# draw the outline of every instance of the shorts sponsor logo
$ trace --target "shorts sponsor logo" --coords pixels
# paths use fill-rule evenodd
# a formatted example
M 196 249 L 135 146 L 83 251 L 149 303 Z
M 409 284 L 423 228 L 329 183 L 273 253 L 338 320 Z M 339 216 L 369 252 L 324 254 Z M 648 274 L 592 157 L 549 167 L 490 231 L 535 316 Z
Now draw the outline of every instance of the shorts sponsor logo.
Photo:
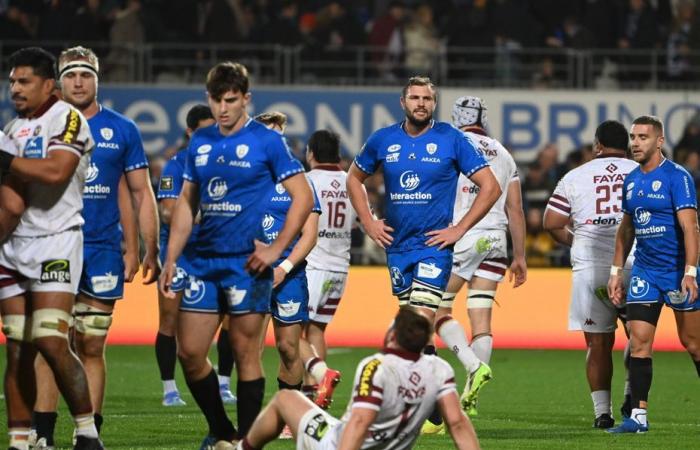
M 53 260 L 48 260 L 41 263 L 41 268 L 40 281 L 44 282 L 71 283 L 70 265 L 70 261 L 66 259 L 55 259 Z
M 672 290 L 674 291 L 670 291 L 666 292 L 666 294 L 669 299 L 670 303 L 676 305 L 684 303 L 688 298 L 689 294 L 683 295 L 681 291 L 679 290 Z
M 372 359 L 366 364 L 362 370 L 357 390 L 358 390 L 358 396 L 364 397 L 368 397 L 371 395 L 373 382 L 372 382 L 374 375 L 378 370 L 381 364 L 380 360 L 376 359 Z
M 650 221 L 652 217 L 651 213 L 648 211 L 640 207 L 639 207 L 635 209 L 634 214 L 638 224 L 642 226 L 647 225 Z
M 180 289 L 184 286 L 184 284 L 187 279 L 188 275 L 186 271 L 180 267 L 176 267 L 176 270 L 172 280 L 171 281 L 171 288 Z
M 109 272 L 105 274 L 91 277 L 92 289 L 94 293 L 103 293 L 108 292 L 113 290 L 117 287 L 118 281 L 118 276 Z
M 169 191 L 173 190 L 173 184 L 174 178 L 171 176 L 166 176 L 161 178 L 159 186 L 159 189 L 163 191 Z
M 661 187 L 662 186 L 662 182 L 658 180 L 654 180 L 652 184 L 652 189 L 654 192 L 658 191 Z
M 637 276 L 633 276 L 630 282 L 630 296 L 634 298 L 640 298 L 644 296 L 648 293 L 650 288 L 649 283 L 645 280 Z
M 428 264 L 420 262 L 418 266 L 417 276 L 421 278 L 435 279 L 444 271 L 439 268 L 434 264 Z
M 401 149 L 401 145 L 399 144 L 392 144 L 394 145 L 390 145 L 387 149 L 388 152 L 391 153 L 399 151 Z
M 304 434 L 317 441 L 321 441 L 324 436 L 330 428 L 326 420 L 325 415 L 321 413 L 317 413 L 310 419 L 306 426 L 304 430 Z
M 301 301 L 289 300 L 287 301 L 278 303 L 277 307 L 278 311 L 278 315 L 283 318 L 287 318 L 292 317 L 298 313 L 301 306 Z
M 221 200 L 225 196 L 228 191 L 228 189 L 226 181 L 220 177 L 212 177 L 207 186 L 207 192 L 211 199 L 215 201 Z
M 106 140 L 111 140 L 113 136 L 113 129 L 104 127 L 106 128 L 100 128 L 100 135 Z
M 229 307 L 239 306 L 244 300 L 248 291 L 246 290 L 237 289 L 234 285 L 225 289 L 224 293 Z
M 247 155 L 249 150 L 249 146 L 245 144 L 239 144 L 236 148 L 236 154 L 239 159 L 243 158 Z
M 199 146 L 196 151 L 198 153 L 197 154 L 201 155 L 206 154 L 210 152 L 212 148 L 212 146 L 208 144 L 206 144 Z
M 597 299 L 601 301 L 608 301 L 609 299 L 607 291 L 607 286 L 598 286 L 594 291 L 594 293 Z
M 204 297 L 206 293 L 206 286 L 203 281 L 198 279 L 193 276 L 188 277 L 187 285 L 184 291 L 183 302 L 188 305 L 193 305 L 201 301 Z
M 391 281 L 394 286 L 399 287 L 404 285 L 404 278 L 399 268 L 393 266 L 391 267 L 390 268 L 390 273 Z
M 476 248 L 477 253 L 481 254 L 485 253 L 489 251 L 493 248 L 494 244 L 498 243 L 501 238 L 493 236 L 489 236 L 487 237 L 482 237 L 478 239 L 475 245 L 475 250 Z

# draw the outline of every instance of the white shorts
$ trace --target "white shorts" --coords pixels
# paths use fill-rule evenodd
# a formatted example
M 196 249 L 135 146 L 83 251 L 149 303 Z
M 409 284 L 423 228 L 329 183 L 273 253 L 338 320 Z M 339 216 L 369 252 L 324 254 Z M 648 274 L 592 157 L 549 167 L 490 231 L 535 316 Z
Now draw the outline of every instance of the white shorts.
M 309 320 L 314 322 L 328 324 L 332 319 L 336 312 L 345 288 L 348 274 L 343 272 L 337 272 L 306 268 L 306 272 L 309 295 Z
M 76 294 L 78 289 L 83 263 L 83 234 L 81 228 L 74 228 L 48 236 L 34 237 L 12 237 L 0 247 L 0 300 L 22 294 L 26 292 L 65 292 Z
M 572 278 L 572 291 L 569 312 L 569 319 L 568 330 L 573 331 L 581 331 L 593 333 L 609 333 L 616 331 L 619 314 L 625 310 L 614 307 L 607 294 L 607 286 L 610 275 L 610 267 L 591 267 L 574 271 Z M 623 279 L 626 287 L 631 273 L 626 265 L 623 275 Z
M 463 237 L 460 246 L 466 250 L 454 253 L 452 272 L 467 281 L 471 280 L 473 276 L 498 282 L 502 281 L 508 268 L 506 231 L 501 230 L 485 231 Z
M 314 407 L 305 413 L 299 421 L 296 445 L 297 450 L 334 450 L 338 448 L 338 435 L 336 428 L 341 422 L 314 404 Z

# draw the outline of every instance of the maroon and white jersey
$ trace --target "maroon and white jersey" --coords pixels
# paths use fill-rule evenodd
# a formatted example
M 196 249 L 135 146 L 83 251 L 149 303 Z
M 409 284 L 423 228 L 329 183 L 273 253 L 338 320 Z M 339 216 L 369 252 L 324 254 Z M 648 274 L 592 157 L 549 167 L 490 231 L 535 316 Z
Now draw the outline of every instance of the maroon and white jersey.
M 502 194 L 487 214 L 465 234 L 463 238 L 455 244 L 455 252 L 466 250 L 465 239 L 468 235 L 487 230 L 507 230 L 508 220 L 505 210 L 505 205 L 508 188 L 511 182 L 520 182 L 515 161 L 510 154 L 497 140 L 484 135 L 471 132 L 464 132 L 465 136 L 469 138 L 488 162 L 502 190 Z M 458 182 L 454 209 L 453 224 L 459 222 L 470 209 L 479 191 L 479 187 L 461 173 Z
M 46 158 L 51 151 L 59 150 L 70 151 L 81 159 L 71 179 L 63 185 L 55 186 L 34 182 L 27 183 L 26 209 L 13 235 L 26 237 L 51 235 L 74 227 L 81 226 L 84 222 L 81 213 L 83 206 L 82 197 L 86 171 L 89 164 L 90 152 L 94 144 L 87 121 L 79 111 L 67 103 L 53 97 L 32 117 L 15 119 L 6 126 L 5 131 L 18 149 L 18 157 L 40 159 Z
M 353 409 L 358 408 L 375 409 L 378 415 L 368 430 L 362 449 L 411 449 L 420 433 L 421 426 L 433 410 L 437 400 L 456 390 L 453 370 L 448 363 L 436 356 L 402 352 L 391 349 L 385 349 L 381 352 L 361 360 L 355 375 L 351 400 L 339 426 L 334 427 L 332 431 L 340 437 Z
M 317 244 L 306 258 L 308 268 L 329 271 L 347 273 L 350 265 L 351 231 L 356 219 L 356 214 L 350 202 L 346 186 L 347 174 L 338 165 L 330 164 L 322 164 L 306 174 L 313 184 L 321 206 L 322 213 L 319 220 Z
M 623 214 L 621 209 L 624 177 L 639 165 L 631 160 L 618 157 L 605 157 L 594 159 L 567 173 L 559 182 L 548 203 L 547 209 L 572 218 L 574 236 L 571 252 L 571 262 L 574 270 L 591 267 L 610 266 L 614 253 L 616 231 Z

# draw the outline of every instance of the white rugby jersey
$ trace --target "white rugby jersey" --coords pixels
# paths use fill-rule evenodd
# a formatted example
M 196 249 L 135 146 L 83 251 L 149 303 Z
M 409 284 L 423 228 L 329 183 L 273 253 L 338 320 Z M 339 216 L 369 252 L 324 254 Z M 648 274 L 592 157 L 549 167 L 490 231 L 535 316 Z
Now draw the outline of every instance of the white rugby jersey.
M 317 244 L 306 258 L 307 268 L 347 273 L 350 265 L 351 231 L 356 219 L 356 214 L 351 204 L 346 187 L 347 174 L 338 165 L 328 164 L 323 164 L 307 173 L 308 178 L 313 182 L 321 207 L 322 213 L 319 219 Z
M 475 145 L 488 162 L 502 190 L 502 194 L 488 213 L 455 244 L 455 251 L 465 251 L 465 236 L 487 230 L 507 230 L 508 220 L 505 210 L 505 205 L 508 188 L 511 182 L 519 181 L 519 177 L 516 164 L 512 156 L 497 140 L 484 135 L 466 131 L 465 134 Z M 465 176 L 460 173 L 457 189 L 457 193 L 454 208 L 454 224 L 458 223 L 466 214 L 471 207 L 479 191 L 479 187 Z
M 377 410 L 376 419 L 370 426 L 361 448 L 366 449 L 380 448 L 385 449 L 411 449 L 420 433 L 421 426 L 434 409 L 437 400 L 452 392 L 456 392 L 453 369 L 442 359 L 434 355 L 423 355 L 389 349 L 385 349 L 381 352 L 361 360 L 355 375 L 351 401 L 341 420 L 341 424 L 333 429 L 338 440 L 353 408 L 365 408 Z
M 618 157 L 601 157 L 588 162 L 568 172 L 559 182 L 548 202 L 547 209 L 572 218 L 574 236 L 571 252 L 571 262 L 574 270 L 590 267 L 599 267 L 610 266 L 614 253 L 616 230 L 623 217 L 622 207 L 623 183 L 625 178 L 638 164 L 631 160 Z
M 80 161 L 72 178 L 63 186 L 52 186 L 35 182 L 27 182 L 26 209 L 13 235 L 26 237 L 51 235 L 84 224 L 81 214 L 83 205 L 82 198 L 86 171 L 89 164 L 89 153 L 94 145 L 87 121 L 79 111 L 65 102 L 53 97 L 30 118 L 16 118 L 6 126 L 5 131 L 18 149 L 18 156 L 25 158 L 46 158 L 50 151 L 59 150 L 69 151 L 80 157 Z

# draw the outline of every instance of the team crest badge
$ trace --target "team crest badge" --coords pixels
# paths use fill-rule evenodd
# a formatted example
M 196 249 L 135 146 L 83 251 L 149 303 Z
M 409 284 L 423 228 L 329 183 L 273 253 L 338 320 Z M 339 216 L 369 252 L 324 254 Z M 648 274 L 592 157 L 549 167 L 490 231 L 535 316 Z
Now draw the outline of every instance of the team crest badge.
M 285 193 L 285 189 L 283 185 L 281 183 L 277 183 L 275 187 L 277 193 L 281 195 Z
M 662 184 L 662 182 L 657 180 L 652 183 L 652 190 L 655 192 L 659 190 Z
M 431 155 L 433 155 L 437 150 L 437 144 L 433 143 L 428 143 L 426 146 L 426 151 Z
M 241 144 L 236 147 L 236 154 L 239 159 L 240 159 L 244 158 L 247 154 L 249 150 L 248 146 L 244 144 Z
M 101 136 L 106 140 L 111 140 L 113 136 L 113 129 L 109 128 L 101 128 L 100 131 Z

